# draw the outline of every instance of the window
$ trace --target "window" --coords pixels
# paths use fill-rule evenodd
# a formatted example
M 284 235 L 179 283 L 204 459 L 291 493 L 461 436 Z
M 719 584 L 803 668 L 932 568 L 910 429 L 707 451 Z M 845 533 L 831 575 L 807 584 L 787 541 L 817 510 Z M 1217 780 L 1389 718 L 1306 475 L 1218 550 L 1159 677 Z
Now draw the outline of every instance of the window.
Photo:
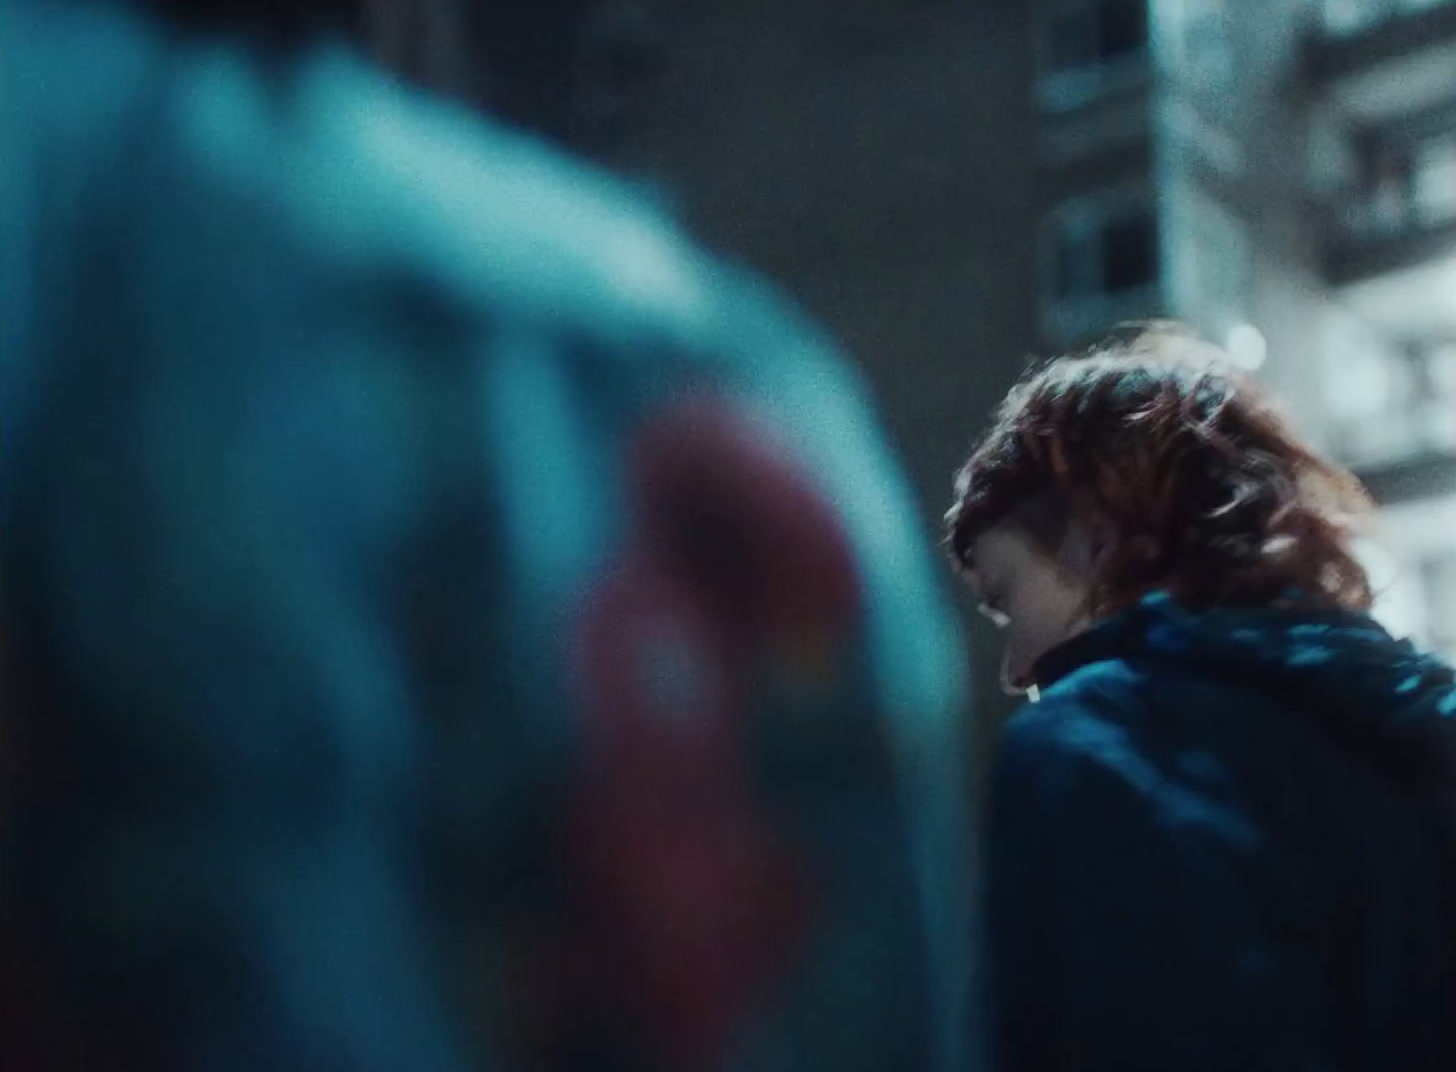
M 1101 272 L 1103 289 L 1111 293 L 1115 293 L 1146 285 L 1154 280 L 1157 274 L 1157 233 L 1150 213 L 1110 221 L 1104 226 L 1101 236 Z
M 1096 36 L 1096 56 L 1099 62 L 1112 62 L 1135 55 L 1147 44 L 1147 3 L 1124 0 L 1104 0 L 1096 8 L 1095 24 Z
M 1419 228 L 1443 225 L 1456 219 L 1456 137 L 1446 135 L 1412 145 L 1392 145 L 1374 141 L 1364 146 L 1358 159 L 1359 179 L 1350 197 L 1340 207 L 1340 221 L 1356 238 L 1380 238 Z
M 1332 445 L 1343 462 L 1357 466 L 1391 463 L 1424 455 L 1456 453 L 1456 343 L 1396 345 L 1369 337 L 1362 341 L 1347 331 L 1338 333 L 1350 341 L 1325 347 L 1330 364 L 1325 376 L 1324 406 L 1336 438 Z
M 1052 338 L 1064 339 L 1099 330 L 1119 320 L 1154 315 L 1161 291 L 1160 227 L 1150 191 L 1134 188 L 1109 191 L 1070 200 L 1054 208 L 1043 225 L 1041 244 L 1044 328 Z
M 1145 74 L 1148 39 L 1148 0 L 1063 0 L 1043 14 L 1038 32 L 1038 55 L 1041 74 L 1037 91 L 1044 107 L 1056 111 L 1078 107 L 1109 91 L 1128 84 Z
M 1051 238 L 1054 276 L 1053 291 L 1058 299 L 1069 300 L 1123 292 L 1152 284 L 1158 276 L 1157 226 L 1150 205 L 1128 205 L 1104 210 L 1095 206 L 1079 206 L 1054 219 Z
M 1046 74 L 1067 74 L 1140 56 L 1147 45 L 1147 0 L 1083 0 L 1053 12 L 1046 21 L 1044 53 Z

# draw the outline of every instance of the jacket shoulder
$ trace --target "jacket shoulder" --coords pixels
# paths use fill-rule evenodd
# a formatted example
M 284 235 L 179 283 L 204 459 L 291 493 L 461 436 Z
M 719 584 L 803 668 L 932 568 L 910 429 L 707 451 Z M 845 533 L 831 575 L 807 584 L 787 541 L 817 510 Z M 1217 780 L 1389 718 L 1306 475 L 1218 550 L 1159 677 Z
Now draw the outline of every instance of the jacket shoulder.
M 415 276 L 463 306 L 488 306 L 495 314 L 570 324 L 643 321 L 686 324 L 703 317 L 710 295 L 704 259 L 645 193 L 518 131 L 499 125 L 450 103 L 400 88 L 345 52 L 323 50 L 305 58 L 286 90 L 279 90 L 237 52 L 202 53 L 192 59 L 176 98 L 179 148 L 227 198 L 265 196 L 306 243 L 339 266 Z
M 1048 689 L 1037 704 L 1028 704 L 1007 723 L 998 760 L 995 792 L 1003 809 L 1031 808 L 1079 826 L 1097 826 L 1104 809 L 1135 810 L 1248 851 L 1261 839 L 1248 801 L 1238 786 L 1239 755 L 1225 746 L 1217 729 L 1209 731 L 1202 715 L 1220 710 L 1228 696 L 1219 683 L 1206 684 L 1116 658 L 1087 664 Z

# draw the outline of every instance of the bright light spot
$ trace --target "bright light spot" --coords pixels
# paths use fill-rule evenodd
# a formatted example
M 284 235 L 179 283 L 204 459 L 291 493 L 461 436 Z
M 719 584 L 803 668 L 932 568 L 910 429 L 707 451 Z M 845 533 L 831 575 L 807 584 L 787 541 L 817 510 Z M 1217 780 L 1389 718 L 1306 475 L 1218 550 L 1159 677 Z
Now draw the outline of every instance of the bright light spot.
M 1394 554 L 1379 541 L 1367 538 L 1354 540 L 1353 550 L 1358 561 L 1366 570 L 1370 580 L 1372 589 L 1378 594 L 1395 587 L 1402 573 L 1400 564 Z
M 1262 366 L 1267 356 L 1267 343 L 1263 334 L 1251 324 L 1242 321 L 1229 330 L 1225 340 L 1225 349 L 1234 363 L 1242 369 L 1255 370 Z
M 1360 348 L 1342 354 L 1337 373 L 1333 368 L 1325 378 L 1326 405 L 1331 415 L 1348 420 L 1370 418 L 1381 414 L 1392 404 L 1396 390 L 1397 368 L 1377 354 Z
M 1359 540 L 1354 547 L 1357 558 L 1368 574 L 1375 600 L 1370 614 L 1397 638 L 1420 636 L 1425 624 L 1424 609 L 1419 588 L 1401 562 L 1391 550 L 1372 540 Z
M 1323 19 L 1326 30 L 1334 36 L 1345 36 L 1358 32 L 1376 18 L 1365 6 L 1364 0 L 1325 0 L 1323 7 Z

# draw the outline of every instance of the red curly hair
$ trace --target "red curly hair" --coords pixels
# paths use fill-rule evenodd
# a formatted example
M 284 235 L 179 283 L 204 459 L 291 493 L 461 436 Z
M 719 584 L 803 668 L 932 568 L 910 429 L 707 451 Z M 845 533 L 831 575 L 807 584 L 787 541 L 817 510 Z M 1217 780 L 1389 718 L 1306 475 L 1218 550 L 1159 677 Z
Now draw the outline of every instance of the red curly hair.
M 1357 479 L 1304 446 L 1285 419 L 1219 351 L 1175 324 L 1139 325 L 1084 355 L 1063 357 L 1031 371 L 1005 398 L 989 431 L 956 476 L 954 504 L 946 515 L 946 544 L 957 567 L 971 571 L 974 540 L 993 525 L 1009 520 L 1049 554 L 1057 550 L 1072 518 L 1095 518 L 1107 532 L 1107 543 L 1095 565 L 1088 610 L 1098 615 L 1116 611 L 1153 589 L 1165 589 L 1187 605 L 1271 603 L 1290 598 L 1327 607 L 1368 610 L 1372 586 L 1351 545 L 1373 504 Z

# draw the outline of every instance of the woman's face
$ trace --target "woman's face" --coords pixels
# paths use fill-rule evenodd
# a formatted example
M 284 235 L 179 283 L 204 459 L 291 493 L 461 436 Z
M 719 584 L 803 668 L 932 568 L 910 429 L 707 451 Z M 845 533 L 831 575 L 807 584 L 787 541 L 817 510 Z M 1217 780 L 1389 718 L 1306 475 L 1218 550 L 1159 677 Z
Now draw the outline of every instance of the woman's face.
M 982 533 L 973 543 L 971 581 L 979 599 L 982 612 L 1004 631 L 1006 640 L 1001 673 L 1003 688 L 1013 694 L 1025 693 L 1034 683 L 1031 667 L 1046 652 L 1087 627 L 1085 608 L 1089 590 L 1090 560 L 1081 528 L 1074 524 L 1060 552 L 1050 555 L 1013 522 L 1003 522 Z

